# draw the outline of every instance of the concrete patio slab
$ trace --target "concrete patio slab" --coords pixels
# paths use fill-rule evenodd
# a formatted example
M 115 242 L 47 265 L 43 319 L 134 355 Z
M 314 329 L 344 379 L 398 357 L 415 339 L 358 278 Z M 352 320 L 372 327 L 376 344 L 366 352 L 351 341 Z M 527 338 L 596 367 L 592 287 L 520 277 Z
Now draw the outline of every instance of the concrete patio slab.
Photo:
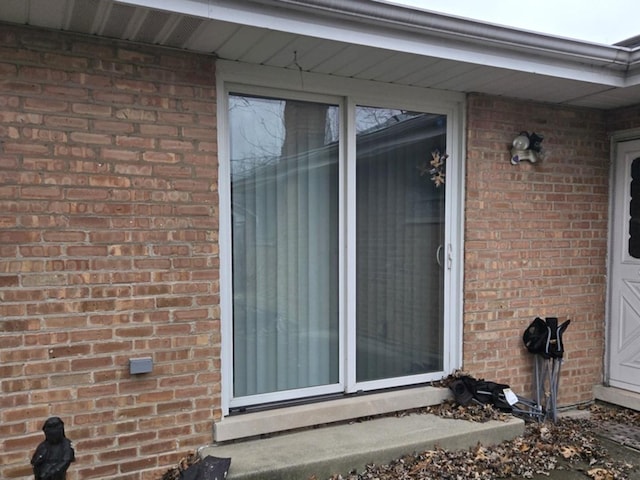
M 361 470 L 369 463 L 386 463 L 405 454 L 427 450 L 438 446 L 447 449 L 465 449 L 480 444 L 491 445 L 515 438 L 524 433 L 524 421 L 514 417 L 506 421 L 492 421 L 481 423 L 462 420 L 444 419 L 435 415 L 416 413 L 399 417 L 391 416 L 362 421 L 275 435 L 270 437 L 200 448 L 200 456 L 230 457 L 232 460 L 228 480 L 305 480 L 315 475 L 318 480 L 329 478 L 333 474 Z

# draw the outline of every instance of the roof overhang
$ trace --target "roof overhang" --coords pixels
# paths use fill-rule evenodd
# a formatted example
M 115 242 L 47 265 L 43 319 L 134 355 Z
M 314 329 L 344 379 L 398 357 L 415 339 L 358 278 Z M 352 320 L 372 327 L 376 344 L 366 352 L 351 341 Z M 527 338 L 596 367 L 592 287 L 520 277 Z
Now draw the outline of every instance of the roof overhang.
M 460 92 L 477 92 L 552 103 L 608 109 L 640 103 L 640 47 L 598 44 L 515 29 L 388 3 L 378 0 L 9 0 L 3 0 L 0 21 L 57 29 L 136 42 L 155 44 L 211 54 L 225 60 L 293 69 L 336 76 Z

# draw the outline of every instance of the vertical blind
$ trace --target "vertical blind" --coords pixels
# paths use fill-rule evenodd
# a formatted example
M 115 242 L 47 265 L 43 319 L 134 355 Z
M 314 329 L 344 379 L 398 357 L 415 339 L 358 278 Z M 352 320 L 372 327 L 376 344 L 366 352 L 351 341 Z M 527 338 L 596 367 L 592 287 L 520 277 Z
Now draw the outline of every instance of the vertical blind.
M 336 383 L 338 376 L 338 153 L 332 121 L 338 120 L 337 106 L 316 103 L 232 95 L 230 99 L 233 245 L 233 294 L 234 396 L 245 396 Z
M 231 170 L 233 301 L 233 394 L 235 398 L 338 384 L 343 370 L 355 362 L 339 365 L 340 353 L 341 337 L 338 302 L 340 289 L 339 258 L 339 151 L 340 107 L 323 103 L 229 94 Z M 425 172 L 434 151 L 446 149 L 446 116 L 360 106 L 355 111 L 356 166 L 355 177 L 348 182 L 356 191 L 355 220 L 355 253 L 355 282 L 356 318 L 344 319 L 350 326 L 355 322 L 355 351 L 346 351 L 347 358 L 355 359 L 356 383 L 441 371 L 443 367 L 443 253 L 445 218 L 445 185 L 437 186 Z
M 433 151 L 446 149 L 446 117 L 361 106 L 357 108 L 358 130 L 356 145 L 356 239 L 356 292 L 356 378 L 358 382 L 420 374 L 442 369 L 443 322 L 443 269 L 438 258 L 444 242 L 444 185 L 437 187 L 428 172 Z

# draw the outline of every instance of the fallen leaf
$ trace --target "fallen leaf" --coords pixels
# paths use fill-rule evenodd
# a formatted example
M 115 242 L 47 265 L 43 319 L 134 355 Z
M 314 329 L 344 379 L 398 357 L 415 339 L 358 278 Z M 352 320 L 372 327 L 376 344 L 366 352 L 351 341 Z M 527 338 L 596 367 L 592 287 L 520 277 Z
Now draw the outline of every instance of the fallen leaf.
M 614 480 L 615 476 L 608 470 L 603 468 L 595 468 L 588 471 L 587 474 L 590 477 L 595 480 Z
M 569 459 L 577 455 L 577 452 L 575 448 L 571 446 L 563 446 L 559 449 L 561 454 L 565 459 Z

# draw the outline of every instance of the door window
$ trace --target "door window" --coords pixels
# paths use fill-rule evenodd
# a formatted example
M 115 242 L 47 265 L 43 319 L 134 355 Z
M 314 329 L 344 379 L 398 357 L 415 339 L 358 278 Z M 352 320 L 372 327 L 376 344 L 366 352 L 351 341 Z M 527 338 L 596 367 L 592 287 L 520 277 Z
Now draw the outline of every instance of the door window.
M 630 256 L 634 258 L 640 258 L 640 158 L 636 158 L 631 163 L 631 168 L 629 210 L 629 230 L 628 251 Z

